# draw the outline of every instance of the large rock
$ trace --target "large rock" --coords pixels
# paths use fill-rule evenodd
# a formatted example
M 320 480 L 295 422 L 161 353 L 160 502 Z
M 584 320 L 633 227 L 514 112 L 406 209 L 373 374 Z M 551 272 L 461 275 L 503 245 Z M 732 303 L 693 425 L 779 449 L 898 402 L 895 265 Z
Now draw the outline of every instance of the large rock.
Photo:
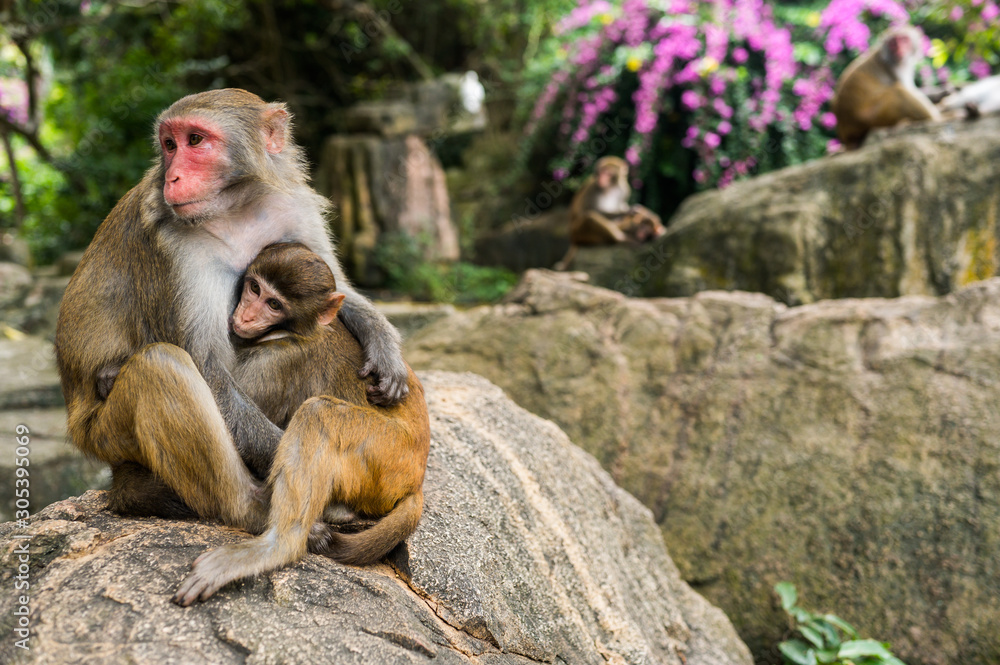
M 460 252 L 457 228 L 451 218 L 450 205 L 444 171 L 438 159 L 418 135 L 387 138 L 365 135 L 333 135 L 325 141 L 316 178 L 317 189 L 336 203 L 337 211 L 331 222 L 345 270 L 362 285 L 378 284 L 382 279 L 376 261 L 376 249 L 385 242 L 385 234 L 402 234 L 421 244 L 426 260 L 458 260 Z
M 0 306 L 0 321 L 20 331 L 45 338 L 51 341 L 54 337 L 60 303 L 69 281 L 69 277 L 37 274 L 33 282 L 26 291 L 22 292 L 19 298 L 4 306 Z
M 415 367 L 464 368 L 484 375 L 504 388 L 516 402 L 555 422 L 611 471 L 613 478 L 652 509 L 684 579 L 725 610 L 760 661 L 777 662 L 770 650 L 783 634 L 783 619 L 770 590 L 781 579 L 797 583 L 808 607 L 838 613 L 872 636 L 891 641 L 895 652 L 911 665 L 956 663 L 984 665 L 1000 662 L 1000 441 L 1000 278 L 984 281 L 945 297 L 829 301 L 790 309 L 762 294 L 705 292 L 691 298 L 636 300 L 575 281 L 579 276 L 532 270 L 504 304 L 463 311 L 419 331 L 407 342 L 407 357 Z
M 0 332 L 0 434 L 13 446 L 15 432 L 26 429 L 30 438 L 29 466 L 32 476 L 29 489 L 33 507 L 43 506 L 95 487 L 107 487 L 111 477 L 106 466 L 84 457 L 68 443 L 66 432 L 66 413 L 54 359 L 54 349 L 51 343 L 39 338 L 22 336 L 15 340 L 8 339 Z M 0 522 L 15 517 L 15 490 L 23 488 L 23 479 L 18 486 L 18 469 L 23 470 L 15 454 L 0 455 L 0 505 Z
M 426 506 L 423 521 L 394 566 L 346 567 L 312 554 L 292 567 L 227 587 L 207 603 L 183 610 L 168 601 L 194 558 L 205 549 L 247 538 L 245 533 L 204 522 L 119 518 L 105 511 L 105 494 L 93 492 L 49 506 L 23 526 L 1 525 L 0 600 L 0 661 L 18 663 L 405 663 L 424 662 L 523 665 L 528 663 L 750 665 L 749 653 L 723 614 L 681 581 L 648 510 L 612 482 L 591 457 L 573 445 L 556 426 L 522 410 L 481 377 L 434 372 L 422 374 L 432 418 L 433 439 L 426 482 Z M 30 652 L 15 647 L 19 600 L 12 578 L 22 560 L 28 562 Z
M 532 216 L 519 216 L 500 228 L 481 232 L 475 240 L 475 262 L 482 265 L 501 266 L 518 273 L 531 268 L 550 268 L 564 257 L 569 247 L 568 220 L 568 208 L 558 207 L 552 210 L 540 211 Z
M 668 234 L 633 260 L 609 271 L 596 271 L 594 282 L 634 295 L 683 296 L 710 289 L 758 291 L 793 305 L 828 298 L 945 294 L 970 283 L 996 274 L 1000 261 L 1000 183 L 995 165 L 1000 161 L 1000 116 L 969 123 L 955 122 L 900 129 L 876 138 L 862 149 L 799 165 L 688 198 L 670 221 Z
M 412 134 L 439 139 L 444 136 L 483 131 L 487 125 L 487 113 L 483 105 L 472 113 L 464 107 L 461 93 L 462 75 L 448 73 L 431 80 L 392 86 L 385 90 L 383 99 L 360 102 L 343 110 L 336 111 L 331 114 L 332 123 L 340 133 L 378 134 L 387 137 L 396 137 Z
M 30 287 L 32 282 L 31 272 L 22 265 L 11 262 L 0 261 L 0 309 L 18 301 Z

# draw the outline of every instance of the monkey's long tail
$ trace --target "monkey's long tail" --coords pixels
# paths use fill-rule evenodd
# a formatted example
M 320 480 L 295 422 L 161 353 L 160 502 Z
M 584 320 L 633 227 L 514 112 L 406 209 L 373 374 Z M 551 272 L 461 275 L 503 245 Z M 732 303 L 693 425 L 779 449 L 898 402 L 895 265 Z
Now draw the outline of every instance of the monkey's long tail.
M 394 547 L 411 535 L 415 529 L 422 514 L 423 500 L 423 491 L 419 490 L 400 501 L 393 509 L 373 526 L 367 530 L 355 533 L 330 533 L 331 542 L 326 555 L 342 563 L 354 565 L 366 565 L 378 561 L 391 551 Z

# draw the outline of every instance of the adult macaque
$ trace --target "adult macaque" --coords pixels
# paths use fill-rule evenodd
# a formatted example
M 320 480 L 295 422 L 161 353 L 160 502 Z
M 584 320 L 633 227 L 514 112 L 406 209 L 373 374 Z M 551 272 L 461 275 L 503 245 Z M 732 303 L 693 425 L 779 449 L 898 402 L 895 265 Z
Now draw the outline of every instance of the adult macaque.
M 920 33 L 914 27 L 904 26 L 888 30 L 881 35 L 875 45 L 848 66 L 838 81 L 832 102 L 832 110 L 836 117 L 838 138 L 847 149 L 859 148 L 871 128 L 894 126 L 903 121 L 941 120 L 940 112 L 914 84 L 915 67 L 922 57 Z
M 629 205 L 631 190 L 628 183 L 628 165 L 622 158 L 607 156 L 598 160 L 592 175 L 588 177 L 571 202 L 569 217 L 570 247 L 563 259 L 555 266 L 555 270 L 565 270 L 571 263 L 580 245 L 602 245 L 629 242 L 644 242 L 663 234 L 665 230 L 658 216 L 647 208 Z
M 304 556 L 312 528 L 313 548 L 341 562 L 363 565 L 379 560 L 415 530 L 423 504 L 422 486 L 430 441 L 429 422 L 422 387 L 411 370 L 408 374 L 409 395 L 393 407 L 373 407 L 366 402 L 367 383 L 357 375 L 364 359 L 359 344 L 335 317 L 345 295 L 336 291 L 335 279 L 325 262 L 303 245 L 284 243 L 265 248 L 249 267 L 231 325 L 236 337 L 250 341 L 241 345 L 234 377 L 273 422 L 288 428 L 278 448 L 267 486 L 271 493 L 268 527 L 262 536 L 202 554 L 173 599 L 183 606 L 209 597 L 228 582 L 289 564 Z M 318 522 L 328 507 L 344 519 L 355 515 L 381 519 L 367 530 L 351 534 L 338 533 Z
M 246 90 L 214 90 L 182 98 L 158 118 L 154 138 L 162 154 L 140 183 L 123 197 L 99 229 L 69 284 L 61 306 L 56 335 L 56 355 L 68 411 L 68 432 L 79 449 L 112 465 L 111 508 L 122 513 L 179 516 L 196 514 L 259 533 L 266 523 L 267 502 L 257 478 L 267 477 L 281 432 L 236 385 L 230 373 L 235 361 L 227 326 L 242 272 L 263 246 L 281 241 L 301 241 L 328 263 L 346 296 L 339 316 L 361 342 L 368 356 L 361 373 L 378 376 L 368 395 L 377 402 L 396 402 L 405 395 L 409 373 L 399 351 L 399 335 L 369 302 L 351 290 L 342 277 L 323 218 L 329 203 L 309 186 L 302 152 L 290 138 L 289 114 L 283 104 L 266 103 Z

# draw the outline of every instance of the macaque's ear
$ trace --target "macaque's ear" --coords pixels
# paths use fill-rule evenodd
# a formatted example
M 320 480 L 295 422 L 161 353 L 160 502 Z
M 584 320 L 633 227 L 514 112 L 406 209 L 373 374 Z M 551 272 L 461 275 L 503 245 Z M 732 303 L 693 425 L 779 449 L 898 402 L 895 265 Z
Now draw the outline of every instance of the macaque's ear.
M 281 152 L 285 146 L 289 115 L 283 104 L 270 104 L 264 112 L 261 121 L 261 126 L 266 149 L 268 153 L 277 154 Z
M 330 295 L 326 309 L 322 312 L 318 318 L 319 325 L 328 325 L 335 319 L 345 297 L 345 294 L 335 292 Z

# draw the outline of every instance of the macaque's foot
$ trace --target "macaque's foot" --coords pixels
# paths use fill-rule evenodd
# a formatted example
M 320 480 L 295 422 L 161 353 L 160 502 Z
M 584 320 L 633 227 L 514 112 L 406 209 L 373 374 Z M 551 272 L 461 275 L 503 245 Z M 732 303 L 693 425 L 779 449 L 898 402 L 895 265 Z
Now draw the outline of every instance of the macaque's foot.
M 232 547 L 224 547 L 206 552 L 197 558 L 192 565 L 192 570 L 180 586 L 172 599 L 174 603 L 186 607 L 197 601 L 205 601 L 226 584 L 243 576 L 235 570 L 232 559 Z
M 323 522 L 317 522 L 311 527 L 308 539 L 308 551 L 315 554 L 326 554 L 330 549 L 334 541 L 333 530 L 330 525 Z

